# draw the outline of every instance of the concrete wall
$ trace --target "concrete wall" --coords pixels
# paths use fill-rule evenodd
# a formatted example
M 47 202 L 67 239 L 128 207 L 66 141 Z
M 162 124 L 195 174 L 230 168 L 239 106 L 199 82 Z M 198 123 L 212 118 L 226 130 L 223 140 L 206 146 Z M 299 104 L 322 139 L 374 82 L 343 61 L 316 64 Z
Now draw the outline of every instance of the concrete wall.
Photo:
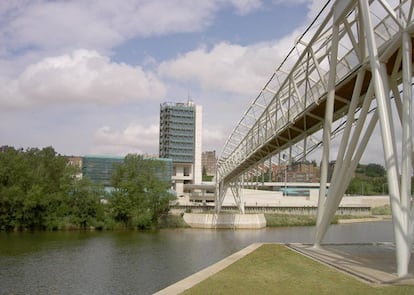
M 262 206 L 260 207 L 276 206 L 280 207 L 287 206 L 289 207 L 318 206 L 319 189 L 310 190 L 310 196 L 307 197 L 303 196 L 283 196 L 282 192 L 276 191 L 265 191 L 259 190 L 243 189 L 242 193 L 245 206 Z M 344 196 L 339 206 L 364 206 L 377 207 L 387 205 L 389 205 L 389 196 Z M 230 190 L 227 193 L 223 202 L 223 206 L 235 206 L 235 202 Z
M 296 206 L 287 206 L 257 207 L 253 206 L 251 207 L 245 207 L 245 214 L 256 214 L 260 213 L 267 214 L 273 214 L 277 213 L 295 215 L 317 215 L 317 206 L 304 206 L 300 207 Z M 178 215 L 187 212 L 208 214 L 206 213 L 215 214 L 215 209 L 213 206 L 207 205 L 205 206 L 175 206 L 170 208 L 170 213 Z M 339 207 L 336 211 L 336 215 L 343 215 L 366 216 L 371 215 L 371 207 L 363 205 L 359 206 L 345 206 Z M 221 212 L 224 214 L 228 214 L 238 212 L 238 208 L 235 206 L 222 207 Z
M 177 196 L 182 196 L 184 193 L 184 181 L 187 180 L 192 180 L 193 176 L 193 165 L 189 163 L 173 163 L 173 165 L 175 173 L 176 174 L 172 175 L 172 179 L 175 183 L 175 189 Z M 185 170 L 187 171 L 187 175 L 186 176 L 184 172 Z
M 183 217 L 185 222 L 193 228 L 223 228 L 246 229 L 258 229 L 266 227 L 266 220 L 263 214 L 223 214 L 207 214 L 189 213 L 185 213 Z
M 200 184 L 202 181 L 202 106 L 197 105 L 196 107 L 195 105 L 195 129 L 194 156 L 194 169 L 193 174 L 194 172 L 193 183 L 196 184 Z
M 347 205 L 348 204 L 363 205 L 367 205 L 373 207 L 379 207 L 387 205 L 390 205 L 389 196 L 354 196 L 350 197 L 346 196 L 342 200 L 341 204 Z

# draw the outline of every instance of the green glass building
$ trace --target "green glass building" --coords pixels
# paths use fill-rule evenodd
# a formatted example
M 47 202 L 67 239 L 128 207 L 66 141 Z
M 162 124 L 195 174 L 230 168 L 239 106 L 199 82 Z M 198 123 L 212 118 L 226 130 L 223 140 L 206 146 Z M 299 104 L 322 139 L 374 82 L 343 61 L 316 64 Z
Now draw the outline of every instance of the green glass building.
M 159 154 L 161 158 L 171 158 L 174 162 L 185 163 L 192 163 L 194 162 L 195 134 L 195 108 L 184 103 L 180 104 L 165 103 L 160 106 L 160 137 Z
M 88 155 L 83 157 L 82 164 L 82 176 L 89 178 L 93 182 L 102 185 L 106 187 L 111 187 L 111 181 L 112 175 L 115 169 L 117 164 L 123 163 L 125 157 L 117 156 Z M 161 161 L 165 164 L 165 168 L 158 172 L 156 172 L 160 179 L 171 182 L 172 170 L 172 159 L 165 159 L 149 158 L 145 160 L 157 161 Z
M 88 155 L 83 157 L 82 166 L 82 175 L 88 178 L 95 183 L 104 185 L 106 187 L 111 187 L 111 180 L 112 174 L 115 169 L 115 164 L 123 163 L 125 157 L 118 156 L 114 156 Z
M 177 193 L 178 196 L 182 196 L 185 189 L 184 185 L 191 184 L 200 184 L 202 179 L 201 159 L 202 137 L 202 107 L 189 100 L 188 102 L 184 103 L 165 102 L 160 105 L 160 122 L 159 145 L 159 157 L 173 160 L 173 169 L 172 176 L 173 188 Z

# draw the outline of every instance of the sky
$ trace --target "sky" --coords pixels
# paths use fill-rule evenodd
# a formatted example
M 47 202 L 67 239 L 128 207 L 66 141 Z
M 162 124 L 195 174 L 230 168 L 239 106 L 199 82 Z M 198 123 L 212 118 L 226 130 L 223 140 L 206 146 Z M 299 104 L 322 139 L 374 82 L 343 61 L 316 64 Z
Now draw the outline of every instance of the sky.
M 295 41 L 326 1 L 308 0 L 126 0 L 1 0 L 0 5 L 0 117 L 0 144 L 20 148 L 53 146 L 58 153 L 69 155 L 103 154 L 122 155 L 129 153 L 158 153 L 159 113 L 160 104 L 164 102 L 185 102 L 190 99 L 203 107 L 203 151 L 214 150 L 219 154 L 226 140 L 245 111 L 291 48 Z

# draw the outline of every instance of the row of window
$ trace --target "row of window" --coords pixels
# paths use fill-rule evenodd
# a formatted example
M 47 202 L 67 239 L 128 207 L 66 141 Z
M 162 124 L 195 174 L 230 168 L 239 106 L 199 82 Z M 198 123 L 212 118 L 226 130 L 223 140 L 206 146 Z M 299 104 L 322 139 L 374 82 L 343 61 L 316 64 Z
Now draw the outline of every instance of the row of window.
M 166 121 L 183 122 L 194 122 L 194 117 L 193 115 L 183 116 L 185 115 L 174 116 L 166 115 L 168 116 L 163 115 L 165 116 L 160 116 L 160 121 L 162 122 Z
M 165 142 L 160 145 L 160 146 L 165 148 L 176 149 L 189 149 L 193 150 L 194 149 L 194 145 L 192 143 L 186 142 Z
M 194 119 L 194 110 L 161 110 L 160 115 L 160 117 L 193 117 Z
M 193 138 L 184 138 L 166 137 L 162 137 L 164 138 L 160 138 L 160 144 L 169 144 L 169 143 L 173 144 L 177 143 L 178 144 L 184 143 L 188 144 L 192 144 L 192 146 L 194 141 Z
M 173 134 L 177 134 L 177 136 L 189 136 L 194 137 L 194 130 L 192 127 L 191 129 L 187 127 L 188 128 L 164 128 L 160 129 L 160 134 L 165 135 Z

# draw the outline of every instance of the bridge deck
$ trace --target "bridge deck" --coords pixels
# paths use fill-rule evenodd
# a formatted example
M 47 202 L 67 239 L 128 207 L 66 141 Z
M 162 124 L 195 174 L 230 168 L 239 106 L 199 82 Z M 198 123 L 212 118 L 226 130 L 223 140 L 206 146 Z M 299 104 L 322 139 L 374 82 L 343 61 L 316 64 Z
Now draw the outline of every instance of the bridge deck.
M 236 177 L 259 162 L 264 158 L 270 154 L 274 154 L 285 149 L 291 145 L 298 142 L 307 136 L 314 133 L 323 128 L 323 119 L 325 115 L 326 102 L 327 94 L 325 93 L 319 100 L 318 104 L 313 104 L 309 106 L 293 120 L 281 130 L 272 137 L 264 144 L 259 147 L 252 153 L 242 161 L 238 165 L 235 169 L 225 176 L 224 180 L 227 181 Z M 334 104 L 334 120 L 340 119 L 347 113 L 356 81 L 356 77 L 358 72 L 361 67 L 366 67 L 368 60 L 365 65 L 358 67 L 336 86 L 336 98 Z M 396 48 L 387 60 L 386 65 L 388 74 L 391 74 L 394 68 L 399 48 Z M 366 72 L 361 92 L 361 98 L 366 94 L 371 78 L 371 72 L 367 69 Z M 364 99 L 361 99 L 358 106 L 362 105 Z M 389 50 L 389 48 L 384 47 L 382 51 Z M 401 64 L 398 70 L 401 71 Z M 412 49 L 414 53 L 414 45 Z M 411 55 L 414 59 L 414 54 Z
M 329 9 L 320 12 L 317 26 L 315 20 L 300 38 L 286 58 L 277 69 L 243 116 L 226 143 L 218 164 L 219 177 L 223 183 L 229 183 L 235 180 L 241 175 L 271 157 L 288 149 L 290 156 L 297 157 L 301 152 L 291 155 L 292 148 L 306 138 L 313 142 L 313 148 L 320 144 L 321 140 L 313 136 L 319 136 L 316 132 L 323 128 L 327 98 L 329 79 L 334 78 L 335 92 L 333 116 L 334 121 L 346 116 L 353 94 L 358 74 L 365 72 L 357 110 L 361 107 L 371 80 L 370 59 L 366 45 L 366 34 L 361 28 L 366 18 L 361 11 L 358 1 L 336 1 Z M 379 59 L 385 63 L 388 74 L 393 76 L 394 82 L 401 83 L 401 42 L 403 32 L 409 32 L 413 37 L 414 27 L 412 20 L 413 4 L 409 1 L 401 1 L 400 3 L 386 4 L 382 1 L 368 1 Z M 331 75 L 332 56 L 335 56 L 335 77 Z M 306 147 L 298 147 L 303 151 L 312 148 Z

